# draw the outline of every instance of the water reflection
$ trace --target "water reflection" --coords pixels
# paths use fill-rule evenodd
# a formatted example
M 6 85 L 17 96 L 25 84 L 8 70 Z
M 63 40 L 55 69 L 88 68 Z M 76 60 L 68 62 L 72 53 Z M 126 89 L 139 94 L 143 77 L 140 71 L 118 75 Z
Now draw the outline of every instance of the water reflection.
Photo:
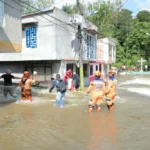
M 114 146 L 116 143 L 116 136 L 117 132 L 115 116 L 114 117 L 114 112 L 105 112 L 105 114 L 93 113 L 89 114 L 89 131 L 91 135 L 91 137 L 87 145 L 87 147 L 93 150 L 99 150 L 107 145 L 107 147 L 108 147 L 113 144 Z

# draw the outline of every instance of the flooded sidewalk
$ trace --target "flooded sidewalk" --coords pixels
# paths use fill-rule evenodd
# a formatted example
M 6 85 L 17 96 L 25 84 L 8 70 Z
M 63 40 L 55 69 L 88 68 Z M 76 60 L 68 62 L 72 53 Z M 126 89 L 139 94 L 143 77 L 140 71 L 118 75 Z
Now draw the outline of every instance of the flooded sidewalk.
M 89 114 L 87 111 L 88 109 L 88 103 L 90 96 L 86 97 L 84 93 L 76 92 L 68 92 L 66 96 L 66 104 L 64 108 L 55 108 L 55 93 L 48 93 L 48 89 L 33 89 L 34 94 L 32 103 L 27 102 L 23 103 L 19 99 L 15 102 L 0 108 L 0 150 L 39 150 L 49 150 L 51 149 L 58 150 L 126 150 L 136 149 L 137 150 L 149 150 L 150 145 L 149 141 L 150 137 L 150 117 L 149 100 L 150 98 L 148 94 L 150 89 L 150 79 L 146 76 L 127 76 L 125 77 L 118 77 L 118 90 L 115 103 L 115 108 L 113 112 L 109 112 L 104 102 L 102 106 L 102 110 L 99 114 L 95 111 Z M 145 93 L 141 93 L 141 91 L 145 91 Z M 17 93 L 19 95 L 19 88 Z

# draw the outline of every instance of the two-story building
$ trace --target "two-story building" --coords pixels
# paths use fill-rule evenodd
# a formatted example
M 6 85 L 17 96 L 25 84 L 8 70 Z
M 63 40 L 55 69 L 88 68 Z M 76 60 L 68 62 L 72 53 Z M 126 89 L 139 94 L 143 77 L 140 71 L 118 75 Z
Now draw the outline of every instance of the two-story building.
M 15 74 L 21 75 L 24 70 L 28 70 L 32 73 L 35 69 L 38 73 L 37 81 L 50 81 L 51 77 L 54 77 L 58 73 L 63 77 L 66 70 L 70 68 L 78 73 L 79 73 L 78 69 L 79 65 L 79 46 L 77 36 L 76 37 L 77 31 L 77 27 L 75 24 L 71 24 L 70 20 L 70 16 L 61 10 L 57 8 L 53 8 L 53 9 L 46 11 L 39 12 L 22 16 L 22 52 L 19 54 L 14 54 L 12 53 L 8 55 L 4 54 L 0 54 L 0 61 L 5 63 L 5 65 L 0 65 L 1 70 L 4 71 L 4 68 L 10 68 Z M 85 85 L 89 85 L 89 64 L 91 60 L 96 59 L 96 52 L 97 32 L 97 28 L 91 23 L 83 18 L 83 25 L 82 23 L 83 39 L 83 47 L 82 45 L 83 55 Z
M 22 48 L 22 43 L 21 36 L 22 38 L 21 23 L 21 2 L 18 0 L 14 1 L 10 0 L 1 0 L 0 3 L 0 53 L 15 52 L 21 52 Z
M 97 71 L 95 70 L 100 70 L 105 77 L 107 75 L 110 68 L 111 68 L 111 64 L 115 63 L 116 61 L 116 42 L 113 38 L 109 37 L 105 37 L 107 38 L 98 39 L 97 42 L 97 48 L 96 57 L 96 61 L 92 61 L 90 64 L 90 80 L 93 79 L 93 72 Z

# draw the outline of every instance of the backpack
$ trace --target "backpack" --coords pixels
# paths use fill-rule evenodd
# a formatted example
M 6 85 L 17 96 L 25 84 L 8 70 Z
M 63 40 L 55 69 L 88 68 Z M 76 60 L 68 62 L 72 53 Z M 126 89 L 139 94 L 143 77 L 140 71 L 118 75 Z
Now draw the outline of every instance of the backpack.
M 64 91 L 65 93 L 67 88 L 66 87 L 66 82 L 62 80 L 59 82 L 59 91 L 63 93 Z

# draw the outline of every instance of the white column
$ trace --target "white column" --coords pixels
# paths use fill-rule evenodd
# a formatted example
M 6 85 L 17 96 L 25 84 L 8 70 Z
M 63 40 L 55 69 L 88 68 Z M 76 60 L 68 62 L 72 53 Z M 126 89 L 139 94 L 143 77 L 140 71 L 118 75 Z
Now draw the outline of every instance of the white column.
M 141 72 L 143 72 L 143 68 L 142 70 L 143 66 L 143 60 L 141 56 Z
M 104 64 L 102 64 L 101 67 L 102 74 L 105 76 Z

